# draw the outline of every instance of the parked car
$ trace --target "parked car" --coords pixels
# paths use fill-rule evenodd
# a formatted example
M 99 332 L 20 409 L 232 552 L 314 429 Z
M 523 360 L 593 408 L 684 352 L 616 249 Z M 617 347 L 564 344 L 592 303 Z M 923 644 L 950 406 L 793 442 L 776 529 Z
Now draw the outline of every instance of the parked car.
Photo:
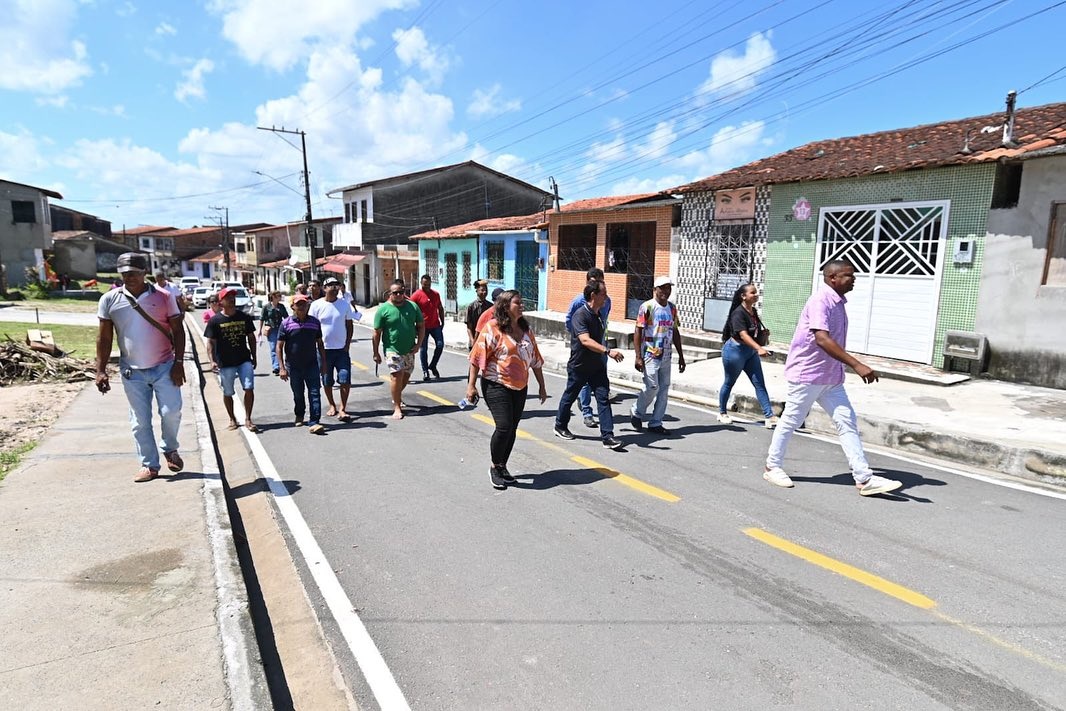
M 191 297 L 191 301 L 194 308 L 206 308 L 208 298 L 213 292 L 210 287 L 203 287 L 201 286 L 194 289 Z
M 236 308 L 240 311 L 254 316 L 254 306 L 251 296 L 243 286 L 236 286 L 227 284 L 227 288 L 233 288 L 236 292 Z
M 183 294 L 191 294 L 195 288 L 201 286 L 201 283 L 198 277 L 185 276 L 180 279 L 179 286 L 182 290 Z

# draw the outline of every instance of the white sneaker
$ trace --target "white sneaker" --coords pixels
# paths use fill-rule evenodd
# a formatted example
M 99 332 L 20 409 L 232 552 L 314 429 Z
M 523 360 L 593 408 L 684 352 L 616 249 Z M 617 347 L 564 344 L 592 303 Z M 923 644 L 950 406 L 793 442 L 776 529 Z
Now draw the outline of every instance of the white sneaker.
M 868 481 L 862 484 L 856 484 L 862 496 L 869 496 L 891 492 L 901 488 L 902 483 L 898 481 L 885 478 L 874 474 Z
M 718 423 L 723 424 L 733 424 L 733 420 L 731 416 L 727 413 L 719 413 L 717 416 Z
M 763 479 L 778 487 L 789 488 L 793 487 L 794 483 L 784 470 L 779 467 L 776 467 L 763 473 Z
M 779 419 L 777 416 L 772 416 L 764 419 L 764 427 L 767 429 L 774 429 L 778 425 Z

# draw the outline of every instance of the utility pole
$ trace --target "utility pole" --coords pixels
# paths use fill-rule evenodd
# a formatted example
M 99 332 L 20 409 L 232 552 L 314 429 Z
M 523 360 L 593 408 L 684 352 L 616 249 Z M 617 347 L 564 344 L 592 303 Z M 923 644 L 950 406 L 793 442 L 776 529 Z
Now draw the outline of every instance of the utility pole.
M 219 225 L 223 232 L 223 248 L 225 271 L 225 280 L 231 279 L 230 237 L 229 228 L 228 207 L 223 207 L 209 206 L 210 209 L 220 212 L 224 211 L 225 219 L 224 224 L 221 213 L 218 218 Z
M 305 191 L 306 212 L 305 217 L 305 241 L 309 255 L 309 269 L 310 277 L 314 279 L 315 265 L 315 232 L 312 219 L 312 213 L 308 167 L 306 147 L 305 132 L 301 130 L 288 130 L 283 127 L 278 128 L 273 127 L 257 127 L 258 129 L 272 132 L 278 134 L 284 134 L 299 135 L 301 140 L 301 150 L 303 158 L 303 179 Z

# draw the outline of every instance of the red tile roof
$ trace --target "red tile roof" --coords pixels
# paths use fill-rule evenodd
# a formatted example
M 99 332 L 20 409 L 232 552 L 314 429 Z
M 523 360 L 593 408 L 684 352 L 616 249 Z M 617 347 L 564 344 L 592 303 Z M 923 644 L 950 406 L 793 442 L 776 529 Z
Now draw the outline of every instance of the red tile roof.
M 411 240 L 428 239 L 456 239 L 483 232 L 527 230 L 543 222 L 542 217 L 544 213 L 540 212 L 531 215 L 491 218 L 443 228 L 438 231 L 429 231 L 412 236 Z
M 91 238 L 98 235 L 97 234 L 87 230 L 55 230 L 51 232 L 53 240 L 63 241 L 72 240 L 80 238 Z
M 1035 157 L 1042 151 L 1066 149 L 1066 102 L 1016 110 L 1014 147 L 1003 147 L 1002 141 L 1005 112 L 870 134 L 814 142 L 664 192 L 683 193 L 782 183 L 836 179 L 872 174 L 892 173 L 912 169 Z
M 223 260 L 224 256 L 223 251 L 219 249 L 214 249 L 192 258 L 186 260 L 190 262 L 207 263 L 214 263 Z
M 561 205 L 561 212 L 588 211 L 606 209 L 620 206 L 653 198 L 658 198 L 662 196 L 655 193 L 637 194 L 591 198 L 577 201 L 567 204 Z
M 139 227 L 126 228 L 115 234 L 121 234 L 129 236 L 136 236 L 144 234 L 149 234 L 172 231 L 176 228 L 172 226 L 137 226 Z
M 179 237 L 204 234 L 214 232 L 220 232 L 221 228 L 217 226 L 207 226 L 205 227 L 198 227 L 182 229 L 177 229 L 169 230 L 164 232 L 156 233 L 158 236 L 173 237 Z

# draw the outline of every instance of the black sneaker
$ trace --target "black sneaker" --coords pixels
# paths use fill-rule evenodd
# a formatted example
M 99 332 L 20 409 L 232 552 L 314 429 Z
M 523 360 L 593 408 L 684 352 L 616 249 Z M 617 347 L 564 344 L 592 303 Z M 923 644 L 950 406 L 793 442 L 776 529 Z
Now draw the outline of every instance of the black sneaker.
M 429 382 L 431 379 L 429 371 L 423 371 L 423 376 L 422 378 L 423 382 Z
M 659 426 L 648 427 L 648 432 L 663 436 L 669 436 L 671 432 L 661 425 Z
M 630 421 L 631 427 L 639 432 L 642 428 L 642 422 L 641 418 L 635 415 L 631 415 Z M 654 428 L 651 430 L 654 431 Z
M 516 483 L 516 478 L 507 470 L 506 466 L 500 466 L 495 468 L 498 475 L 504 482 L 508 484 L 512 484 Z
M 429 369 L 432 374 L 434 378 L 439 380 L 441 376 L 440 375 L 436 367 Z
M 596 428 L 597 424 L 595 420 L 592 416 L 585 416 L 583 420 L 584 425 L 589 428 Z
M 568 428 L 556 426 L 554 428 L 554 435 L 564 440 L 574 440 L 575 436 L 570 432 Z
M 490 466 L 489 472 L 490 476 L 490 480 L 493 488 L 500 490 L 506 489 L 508 483 L 501 475 L 498 469 L 494 466 Z
M 612 449 L 617 449 L 623 446 L 623 443 L 619 440 L 618 440 L 613 436 L 608 436 L 603 438 L 602 443 L 605 448 Z

